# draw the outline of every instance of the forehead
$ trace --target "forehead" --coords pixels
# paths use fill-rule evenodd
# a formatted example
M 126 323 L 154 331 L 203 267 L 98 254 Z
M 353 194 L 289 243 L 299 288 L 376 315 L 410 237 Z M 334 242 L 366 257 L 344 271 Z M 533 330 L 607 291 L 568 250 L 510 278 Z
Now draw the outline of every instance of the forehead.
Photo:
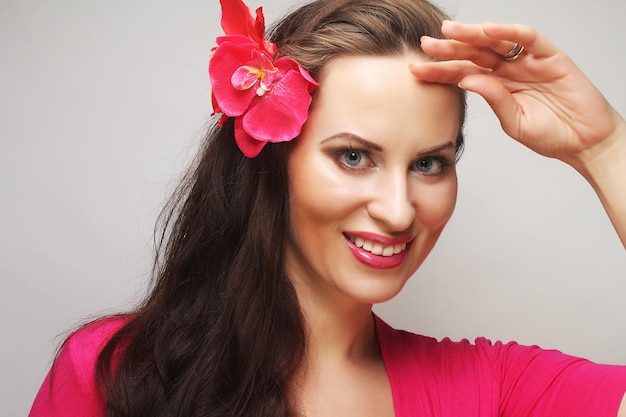
M 399 138 L 438 142 L 445 140 L 454 142 L 459 128 L 459 101 L 455 87 L 445 85 L 421 82 L 412 75 L 409 69 L 409 63 L 425 59 L 416 54 L 406 54 L 389 56 L 342 56 L 334 58 L 326 65 L 319 78 L 320 87 L 315 94 L 305 131 L 313 129 L 322 136 L 330 136 L 345 131 L 370 139 L 393 137 Z

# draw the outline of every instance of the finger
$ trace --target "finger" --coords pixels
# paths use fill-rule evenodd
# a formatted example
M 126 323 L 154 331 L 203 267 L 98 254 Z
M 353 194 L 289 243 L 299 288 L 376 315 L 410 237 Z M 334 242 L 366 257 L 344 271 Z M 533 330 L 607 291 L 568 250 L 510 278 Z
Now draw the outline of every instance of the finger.
M 484 30 L 485 24 L 468 24 L 447 20 L 442 23 L 442 31 L 447 37 L 465 43 L 490 49 L 499 55 L 503 55 L 510 51 L 518 42 L 506 38 L 494 38 L 488 35 Z
M 458 22 L 448 21 L 444 21 L 442 25 L 442 30 L 447 37 L 463 42 L 491 48 L 499 54 L 506 54 L 517 42 L 525 47 L 526 51 L 539 58 L 550 56 L 560 52 L 555 46 L 533 28 L 529 26 L 517 24 L 501 24 L 490 22 L 486 22 L 482 24 L 466 24 Z
M 558 48 L 546 38 L 533 28 L 529 26 L 516 24 L 517 25 L 510 25 L 488 22 L 483 25 L 483 30 L 486 35 L 494 39 L 505 40 L 511 41 L 523 45 L 528 52 L 538 58 L 542 58 L 552 56 L 560 52 Z
M 507 88 L 500 82 L 492 77 L 481 74 L 471 74 L 464 78 L 459 82 L 459 86 L 466 90 L 474 92 L 482 96 L 490 106 L 498 118 L 503 129 L 507 134 L 515 138 L 519 136 L 522 114 L 522 110 L 513 96 Z
M 422 50 L 429 55 L 438 59 L 445 60 L 468 60 L 481 67 L 494 69 L 502 64 L 503 59 L 500 54 L 489 48 L 479 47 L 466 43 L 454 40 L 443 39 L 439 39 L 423 36 L 421 43 Z
M 416 78 L 422 81 L 449 84 L 457 84 L 463 79 L 469 75 L 478 74 L 487 74 L 492 71 L 478 66 L 468 61 L 454 61 L 443 61 L 439 62 L 423 61 L 414 62 L 409 66 L 412 73 Z

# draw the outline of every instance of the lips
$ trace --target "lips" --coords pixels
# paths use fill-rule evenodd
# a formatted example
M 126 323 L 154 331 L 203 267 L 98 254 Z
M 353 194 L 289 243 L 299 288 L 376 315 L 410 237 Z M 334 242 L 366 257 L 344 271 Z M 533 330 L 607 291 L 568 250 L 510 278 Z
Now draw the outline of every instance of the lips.
M 400 265 L 404 259 L 407 246 L 413 238 L 391 239 L 383 236 L 367 233 L 359 233 L 358 235 L 349 233 L 344 233 L 349 249 L 358 261 L 370 267 L 378 269 L 385 269 L 394 268 Z

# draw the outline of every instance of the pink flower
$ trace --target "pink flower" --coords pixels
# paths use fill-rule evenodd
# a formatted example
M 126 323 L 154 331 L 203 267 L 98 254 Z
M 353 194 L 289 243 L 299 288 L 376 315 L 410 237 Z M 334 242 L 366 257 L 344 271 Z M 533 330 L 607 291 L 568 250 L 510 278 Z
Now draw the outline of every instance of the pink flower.
M 248 8 L 241 0 L 221 0 L 223 14 L 221 24 L 227 36 L 217 37 L 217 47 L 213 49 L 213 55 L 209 64 L 209 73 L 212 86 L 212 100 L 215 113 L 222 113 L 228 117 L 235 117 L 235 138 L 237 144 L 246 157 L 256 157 L 267 142 L 278 142 L 289 141 L 298 136 L 307 117 L 311 99 L 311 92 L 318 86 L 309 73 L 290 57 L 282 57 L 275 60 L 276 46 L 264 39 L 265 26 L 261 7 L 257 12 L 254 20 Z

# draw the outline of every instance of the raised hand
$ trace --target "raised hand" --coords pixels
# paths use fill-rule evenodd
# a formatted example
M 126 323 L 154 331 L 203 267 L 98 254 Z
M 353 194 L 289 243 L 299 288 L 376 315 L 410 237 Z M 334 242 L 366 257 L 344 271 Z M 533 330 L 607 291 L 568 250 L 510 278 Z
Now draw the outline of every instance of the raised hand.
M 591 157 L 596 145 L 614 136 L 624 128 L 624 122 L 602 95 L 577 67 L 570 58 L 535 30 L 529 26 L 488 23 L 473 25 L 447 21 L 443 25 L 444 34 L 450 39 L 444 40 L 424 37 L 422 41 L 423 50 L 442 62 L 421 62 L 413 64 L 412 71 L 416 77 L 426 81 L 458 84 L 464 89 L 478 93 L 485 98 L 498 117 L 505 132 L 512 137 L 540 154 L 561 159 L 575 166 Z M 525 47 L 522 53 L 516 60 L 507 60 L 502 56 L 513 49 L 516 43 Z
M 431 82 L 458 84 L 462 88 L 479 94 L 487 101 L 499 119 L 504 130 L 508 135 L 540 154 L 559 159 L 571 165 L 583 175 L 595 189 L 625 247 L 626 243 L 626 123 L 570 58 L 534 29 L 528 26 L 487 23 L 471 25 L 446 20 L 441 28 L 448 39 L 422 38 L 423 51 L 441 61 L 422 61 L 412 64 L 411 70 L 418 79 Z M 519 44 L 525 49 L 514 59 L 506 59 L 508 54 Z

